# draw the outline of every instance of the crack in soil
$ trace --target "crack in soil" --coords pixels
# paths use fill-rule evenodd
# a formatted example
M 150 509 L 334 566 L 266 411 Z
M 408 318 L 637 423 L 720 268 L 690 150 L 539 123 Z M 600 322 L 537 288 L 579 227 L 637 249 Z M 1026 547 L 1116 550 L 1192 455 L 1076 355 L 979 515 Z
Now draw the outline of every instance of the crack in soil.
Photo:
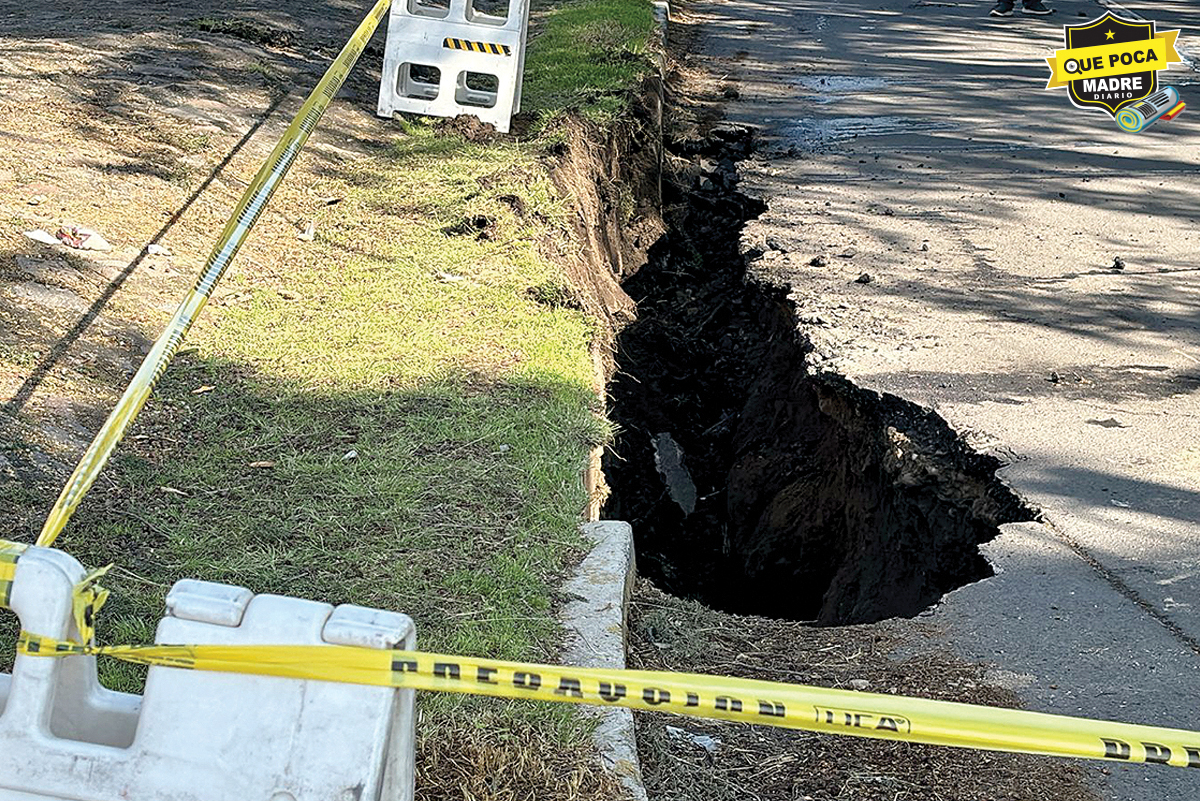
M 682 146 L 693 164 L 673 191 L 668 234 L 651 251 L 648 264 L 622 284 L 638 306 L 638 318 L 617 337 L 617 371 L 610 388 L 612 417 L 621 429 L 603 465 L 612 493 L 604 513 L 633 524 L 641 570 L 665 590 L 726 611 L 837 625 L 918 614 L 953 589 L 993 575 L 978 546 L 995 537 L 1001 524 L 1034 519 L 1034 512 L 995 477 L 1001 462 L 971 450 L 937 413 L 891 395 L 862 390 L 844 378 L 807 367 L 810 343 L 796 327 L 796 314 L 783 289 L 756 281 L 747 271 L 747 260 L 763 254 L 740 251 L 740 231 L 766 206 L 737 191 L 737 163 L 752 151 L 749 130 L 720 124 L 708 140 Z

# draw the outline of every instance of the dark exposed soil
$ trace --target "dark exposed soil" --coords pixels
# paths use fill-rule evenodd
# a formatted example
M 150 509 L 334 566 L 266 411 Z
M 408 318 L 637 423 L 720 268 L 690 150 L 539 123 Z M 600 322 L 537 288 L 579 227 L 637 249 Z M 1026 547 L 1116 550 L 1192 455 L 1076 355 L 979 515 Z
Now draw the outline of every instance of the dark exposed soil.
M 659 104 L 660 91 L 656 78 L 650 78 L 631 102 L 630 116 L 602 131 L 577 119 L 566 120 L 566 151 L 553 169 L 553 179 L 564 196 L 571 199 L 574 237 L 557 243 L 559 252 L 552 255 L 564 266 L 571 283 L 581 295 L 581 305 L 597 323 L 597 342 L 602 351 L 608 351 L 619 329 L 634 319 L 634 305 L 620 283 L 647 264 L 647 253 L 666 230 L 660 211 L 661 110 Z M 612 374 L 611 353 L 599 353 L 603 376 Z
M 605 515 L 633 523 L 642 571 L 669 591 L 725 610 L 831 624 L 857 623 L 917 614 L 952 589 L 992 575 L 977 546 L 995 536 L 999 524 L 1032 518 L 1031 512 L 994 477 L 999 463 L 968 448 L 937 414 L 899 398 L 863 391 L 837 376 L 811 373 L 804 360 L 809 348 L 783 291 L 748 280 L 739 234 L 745 222 L 764 210 L 760 203 L 736 191 L 736 163 L 752 150 L 749 131 L 719 124 L 708 139 L 676 147 L 690 162 L 676 171 L 687 183 L 669 189 L 670 231 L 651 251 L 648 264 L 622 284 L 638 306 L 638 317 L 618 338 L 617 371 L 610 389 L 613 416 L 621 430 L 604 464 L 612 492 Z

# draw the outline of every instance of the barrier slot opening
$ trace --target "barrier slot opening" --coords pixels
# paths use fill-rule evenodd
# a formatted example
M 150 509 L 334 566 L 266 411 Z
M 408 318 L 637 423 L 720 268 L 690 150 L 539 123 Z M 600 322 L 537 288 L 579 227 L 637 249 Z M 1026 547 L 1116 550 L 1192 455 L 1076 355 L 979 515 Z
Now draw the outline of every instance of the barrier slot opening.
M 408 10 L 412 15 L 436 19 L 444 19 L 449 16 L 450 8 L 450 0 L 408 0 Z
M 11 680 L 11 673 L 16 651 L 15 647 L 20 631 L 20 621 L 14 612 L 9 609 L 0 607 L 0 716 L 2 716 L 7 705 Z
M 469 4 L 467 14 L 469 21 L 475 23 L 502 26 L 508 22 L 509 14 L 509 0 L 472 0 Z
M 436 99 L 440 90 L 441 70 L 436 67 L 428 65 L 411 63 L 403 63 L 400 68 L 397 77 L 397 92 L 406 97 L 430 100 Z
M 141 696 L 106 689 L 97 682 L 96 657 L 71 657 L 53 665 L 53 696 L 50 704 L 49 731 L 56 738 L 119 748 L 129 748 L 134 740 L 140 714 Z M 0 719 L 8 709 L 14 684 L 13 673 L 16 655 L 16 643 L 23 624 L 14 610 L 0 608 L 0 672 Z M 17 682 L 17 687 L 29 688 L 29 683 Z M 69 636 L 78 637 L 73 625 Z
M 497 104 L 499 81 L 497 76 L 490 74 L 465 71 L 460 74 L 457 84 L 456 101 L 461 105 L 485 108 L 492 108 Z

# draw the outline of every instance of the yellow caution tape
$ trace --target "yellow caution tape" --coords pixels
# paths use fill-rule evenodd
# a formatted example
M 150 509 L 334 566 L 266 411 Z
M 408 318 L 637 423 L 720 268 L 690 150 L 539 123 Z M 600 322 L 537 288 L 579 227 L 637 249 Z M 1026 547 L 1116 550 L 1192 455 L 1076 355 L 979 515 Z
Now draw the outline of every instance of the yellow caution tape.
M 509 46 L 501 44 L 468 40 L 453 38 L 445 38 L 443 42 L 443 47 L 448 49 L 469 51 L 496 55 L 511 56 L 511 51 Z
M 1045 755 L 1200 767 L 1200 732 L 1109 722 L 951 702 L 706 675 L 529 664 L 419 652 L 379 650 L 342 646 L 279 646 L 167 645 L 89 647 L 22 632 L 18 648 L 26 655 L 58 657 L 76 655 L 106 656 L 146 665 L 546 701 L 621 707 L 837 734 L 947 746 Z
M 114 409 L 80 461 L 49 514 L 37 541 L 42 547 L 53 544 L 114 450 L 142 408 L 221 278 L 290 168 L 390 6 L 391 0 L 378 0 L 305 101 L 269 157 L 253 178 L 224 228 L 196 284 L 179 306 L 171 320 L 148 354 Z
M 533 700 L 621 707 L 837 734 L 947 746 L 1055 756 L 1200 767 L 1200 732 L 1079 718 L 942 701 L 710 675 L 543 665 L 429 653 L 329 645 L 141 645 L 95 646 L 90 643 L 95 614 L 108 594 L 95 583 L 103 571 L 94 571 L 75 586 L 77 618 L 81 607 L 88 611 L 82 642 L 61 641 L 22 630 L 18 644 L 19 653 L 39 657 L 105 656 L 143 665 Z M 0 540 L 0 581 L 11 582 L 24 546 Z M 0 583 L 0 600 L 7 604 L 7 594 Z
M 0 608 L 8 608 L 11 598 L 12 583 L 15 577 L 16 565 L 21 554 L 26 550 L 27 546 L 19 543 L 9 542 L 0 540 Z
M 86 645 L 93 645 L 96 617 L 109 596 L 109 591 L 99 586 L 98 581 L 112 568 L 111 564 L 106 567 L 91 571 L 79 582 L 74 585 L 72 595 L 72 608 L 73 618 L 80 636 L 80 642 Z

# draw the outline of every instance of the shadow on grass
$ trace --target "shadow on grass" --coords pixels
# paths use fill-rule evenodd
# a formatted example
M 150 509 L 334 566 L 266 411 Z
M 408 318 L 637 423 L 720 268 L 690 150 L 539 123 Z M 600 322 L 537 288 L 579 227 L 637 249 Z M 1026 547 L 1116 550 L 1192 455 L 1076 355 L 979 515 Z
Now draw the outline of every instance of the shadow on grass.
M 86 79 L 59 82 L 71 104 L 86 107 L 104 119 L 155 126 L 146 109 L 231 106 L 230 113 L 257 116 L 250 106 L 240 110 L 230 98 L 259 96 L 266 90 L 287 89 L 298 97 L 307 94 L 372 4 L 301 0 L 284 6 L 259 2 L 239 4 L 236 10 L 212 0 L 184 3 L 169 0 L 151 5 L 119 2 L 73 3 L 73 10 L 34 10 L 16 16 L 6 33 L 17 56 L 30 57 L 58 52 L 62 44 L 87 55 Z M 656 25 L 650 3 L 643 0 L 537 0 L 533 5 L 525 87 L 525 108 L 541 121 L 572 108 L 607 117 L 624 108 L 624 95 L 652 70 L 646 51 Z M 365 111 L 374 109 L 388 24 L 382 22 L 340 94 Z M 104 128 L 83 117 L 79 124 L 84 135 L 110 140 Z M 0 69 L 0 77 L 22 78 L 19 65 Z M 338 135 L 365 144 L 349 126 Z M 65 28 L 59 23 L 65 13 L 78 23 Z M 498 3 L 475 0 L 477 8 Z M 216 124 L 229 128 L 229 119 Z M 126 97 L 131 89 L 140 97 Z
M 251 3 L 232 16 L 207 3 L 151 11 L 135 5 L 102 3 L 77 10 L 90 25 L 68 31 L 27 18 L 9 32 L 30 52 L 37 52 L 45 42 L 113 41 L 87 79 L 63 84 L 73 103 L 90 111 L 76 122 L 84 138 L 98 140 L 131 163 L 109 169 L 118 180 L 129 171 L 174 180 L 180 134 L 164 127 L 148 111 L 178 103 L 180 89 L 200 93 L 191 100 L 203 104 L 216 86 L 233 93 L 263 89 L 261 75 L 226 66 L 239 47 L 272 63 L 277 73 L 269 104 L 260 112 L 246 111 L 254 121 L 146 244 L 162 239 L 290 95 L 297 99 L 325 66 L 300 56 L 305 48 L 330 49 L 344 32 L 351 30 L 362 9 L 344 4 L 310 1 L 286 12 Z M 542 0 L 535 10 L 539 32 L 531 42 L 526 87 L 527 105 L 542 122 L 572 107 L 605 114 L 625 105 L 627 92 L 650 68 L 644 50 L 654 23 L 649 4 L 634 0 L 586 0 L 570 3 Z M 30 340 L 11 343 L 30 353 L 40 341 L 49 343 L 2 410 L 16 416 L 53 371 L 60 369 L 81 338 L 95 331 L 97 319 L 142 263 L 147 251 L 141 250 L 69 323 L 62 312 L 50 314 L 55 330 L 39 323 Z M 372 107 L 383 34 L 378 34 L 355 73 L 358 79 L 344 90 L 356 107 Z M 403 137 L 403 157 L 420 161 L 463 156 L 464 142 L 452 136 Z M 312 149 L 318 174 L 369 181 L 370 174 Z M 111 133 L 114 121 L 136 125 L 144 137 L 163 144 L 162 152 L 146 153 L 140 140 L 127 145 Z M 336 138 L 376 153 L 382 142 L 343 125 L 327 131 Z M 25 322 L 30 316 L 28 306 L 0 300 L 0 309 Z M 261 47 L 273 32 L 288 32 L 288 47 Z M 382 212 L 404 211 L 413 200 L 394 196 Z M 241 41 L 227 32 L 236 29 L 267 38 Z M 134 83 L 142 103 L 132 102 L 122 95 Z M 180 70 L 192 70 L 191 80 L 181 83 Z M 467 155 L 486 153 L 486 146 L 478 146 Z M 198 25 L 198 18 L 223 25 Z M 337 124 L 326 119 L 323 130 Z
M 242 364 L 184 356 L 176 360 L 138 423 L 58 544 L 88 566 L 116 563 L 105 584 L 114 592 L 100 619 L 99 640 L 104 643 L 151 642 L 166 592 L 175 581 L 189 577 L 243 585 L 259 593 L 286 594 L 335 604 L 348 602 L 406 612 L 417 621 L 420 648 L 520 660 L 553 661 L 558 650 L 557 586 L 584 548 L 576 527 L 586 500 L 580 479 L 588 451 L 606 432 L 590 408 L 596 401 L 587 388 L 564 380 L 515 381 L 446 373 L 410 386 L 381 391 L 325 392 L 251 372 Z M 532 789 L 540 800 L 616 797 L 609 776 L 594 764 L 589 726 L 561 705 L 421 693 L 419 800 L 471 797 L 501 799 Z M 3 535 L 28 541 L 58 490 L 41 496 L 28 482 L 0 482 L 0 506 L 34 510 L 22 537 L 10 529 Z M 145 669 L 101 659 L 100 681 L 114 690 L 141 692 Z M 12 613 L 0 609 L 0 671 L 10 671 L 18 624 Z M 216 388 L 196 394 L 196 385 Z
M 18 414 L 53 369 L 59 366 L 68 351 L 93 324 L 130 276 L 134 274 L 149 254 L 148 249 L 142 249 L 123 269 L 107 282 L 100 293 L 66 331 L 38 361 L 36 365 L 9 400 L 4 403 L 2 410 L 10 416 Z M 207 189 L 255 134 L 266 120 L 278 107 L 283 99 L 282 95 L 271 104 L 264 114 L 223 157 L 181 205 L 171 212 L 167 220 L 146 245 L 159 242 Z M 18 314 L 21 309 L 12 309 Z
M 347 602 L 405 612 L 417 619 L 422 648 L 512 659 L 547 659 L 556 652 L 555 590 L 571 561 L 583 551 L 576 527 L 586 500 L 580 477 L 588 452 L 605 434 L 584 388 L 563 382 L 513 382 L 447 374 L 394 391 L 329 394 L 248 373 L 242 365 L 184 357 L 173 366 L 141 420 L 80 509 L 59 544 L 86 565 L 117 564 L 108 582 L 114 593 L 101 618 L 100 639 L 107 643 L 151 642 L 167 588 L 179 578 L 197 578 L 337 604 Z M 55 497 L 31 498 L 27 483 L 9 481 L 0 486 L 5 506 L 33 504 L 37 523 Z M 119 690 L 136 691 L 142 677 L 132 665 L 103 664 L 102 681 Z M 197 385 L 217 388 L 195 395 Z

